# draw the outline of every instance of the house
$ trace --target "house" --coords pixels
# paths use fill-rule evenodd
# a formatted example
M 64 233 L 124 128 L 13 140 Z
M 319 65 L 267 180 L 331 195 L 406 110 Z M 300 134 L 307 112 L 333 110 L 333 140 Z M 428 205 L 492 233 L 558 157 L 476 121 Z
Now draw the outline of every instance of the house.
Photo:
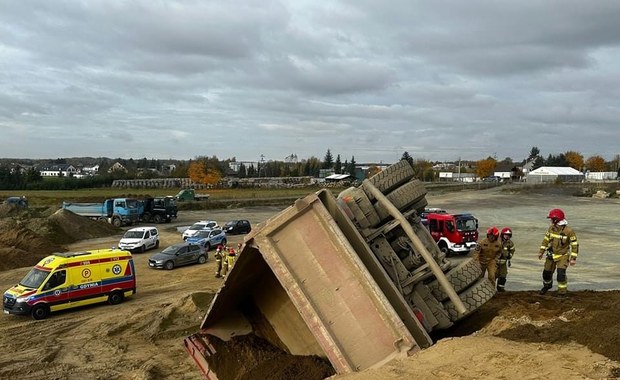
M 84 167 L 82 168 L 82 172 L 83 174 L 92 175 L 97 174 L 99 170 L 99 164 L 96 164 L 96 165 L 88 167 Z
M 55 177 L 70 176 L 74 176 L 78 171 L 74 166 L 67 164 L 47 164 L 39 168 L 39 171 L 42 177 Z
M 127 169 L 119 162 L 115 162 L 108 170 L 108 173 L 117 172 L 121 171 L 127 173 Z
M 574 168 L 568 167 L 548 167 L 544 166 L 529 172 L 526 177 L 526 182 L 529 184 L 552 183 L 557 181 L 566 182 L 583 182 L 584 178 L 584 174 Z

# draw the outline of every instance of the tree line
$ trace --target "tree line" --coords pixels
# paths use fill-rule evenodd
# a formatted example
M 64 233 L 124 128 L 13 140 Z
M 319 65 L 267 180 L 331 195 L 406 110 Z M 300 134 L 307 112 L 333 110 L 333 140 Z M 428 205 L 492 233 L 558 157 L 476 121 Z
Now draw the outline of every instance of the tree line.
M 82 178 L 63 177 L 43 178 L 33 164 L 32 160 L 26 160 L 31 166 L 26 170 L 19 170 L 6 159 L 0 160 L 0 190 L 56 190 L 86 188 L 109 187 L 117 179 L 158 178 L 156 177 L 189 178 L 198 183 L 214 184 L 226 176 L 233 175 L 240 178 L 313 176 L 318 178 L 322 170 L 332 171 L 336 174 L 348 174 L 355 179 L 357 163 L 354 156 L 343 161 L 340 154 L 334 155 L 328 148 L 323 159 L 314 157 L 298 160 L 296 155 L 292 154 L 282 161 L 276 160 L 260 161 L 248 164 L 241 162 L 237 165 L 238 169 L 234 174 L 230 168 L 232 163 L 237 163 L 236 157 L 221 160 L 214 156 L 198 156 L 191 160 L 127 159 L 91 158 L 72 158 L 51 160 L 53 164 L 90 165 L 99 164 L 99 174 Z M 610 162 L 597 155 L 586 158 L 578 152 L 570 151 L 558 154 L 549 154 L 545 159 L 537 146 L 532 148 L 527 159 L 521 162 L 515 162 L 508 157 L 501 161 L 491 157 L 476 161 L 459 161 L 459 171 L 463 173 L 474 173 L 481 178 L 492 175 L 497 167 L 510 167 L 517 170 L 519 166 L 531 161 L 533 169 L 543 166 L 568 166 L 580 171 L 613 171 L 620 172 L 620 159 L 618 155 Z M 413 168 L 417 178 L 423 181 L 431 182 L 437 179 L 437 172 L 433 167 L 438 163 L 414 157 L 406 150 L 400 158 L 409 162 Z M 117 161 L 127 170 L 108 173 L 107 170 Z M 371 165 L 366 174 L 370 176 L 380 171 L 380 167 Z M 165 167 L 174 167 L 169 173 L 163 174 Z

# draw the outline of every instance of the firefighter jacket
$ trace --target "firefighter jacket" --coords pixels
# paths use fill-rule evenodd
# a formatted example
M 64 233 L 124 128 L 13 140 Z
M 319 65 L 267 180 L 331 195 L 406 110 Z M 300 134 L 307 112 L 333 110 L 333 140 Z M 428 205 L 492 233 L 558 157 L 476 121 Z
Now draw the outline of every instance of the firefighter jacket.
M 570 259 L 572 260 L 577 258 L 579 248 L 579 244 L 575 232 L 567 225 L 551 225 L 545 235 L 541 244 L 539 254 L 543 254 L 546 250 L 548 253 L 548 257 L 556 261 L 560 260 L 561 257 L 570 253 Z
M 511 259 L 514 254 L 515 250 L 515 246 L 513 241 L 509 239 L 510 240 L 502 240 L 501 243 L 502 248 L 501 253 L 499 257 L 499 263 L 502 264 Z
M 487 238 L 485 238 L 476 245 L 475 251 L 475 255 L 483 266 L 492 261 L 496 259 L 500 256 L 502 249 L 499 239 L 492 242 Z

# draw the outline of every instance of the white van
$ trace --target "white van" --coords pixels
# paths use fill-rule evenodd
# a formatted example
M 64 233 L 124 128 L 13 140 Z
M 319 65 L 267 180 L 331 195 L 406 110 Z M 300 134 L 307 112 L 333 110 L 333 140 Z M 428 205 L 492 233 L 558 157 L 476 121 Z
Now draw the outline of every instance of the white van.
M 119 243 L 119 247 L 120 249 L 132 252 L 145 252 L 146 250 L 159 247 L 159 235 L 156 227 L 136 227 L 138 228 L 133 228 L 127 231 L 121 239 Z

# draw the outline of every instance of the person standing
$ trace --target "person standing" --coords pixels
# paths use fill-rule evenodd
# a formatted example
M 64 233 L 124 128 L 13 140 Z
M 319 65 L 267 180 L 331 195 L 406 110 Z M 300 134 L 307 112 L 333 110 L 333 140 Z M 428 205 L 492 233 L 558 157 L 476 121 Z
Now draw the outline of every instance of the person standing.
M 546 232 L 540 247 L 538 258 L 542 259 L 546 252 L 546 257 L 542 274 L 543 286 L 538 294 L 544 295 L 553 286 L 553 273 L 557 270 L 558 296 L 566 296 L 568 286 L 566 272 L 569 265 L 575 266 L 578 254 L 579 246 L 576 234 L 571 227 L 569 227 L 563 211 L 557 208 L 549 211 L 547 218 L 551 220 L 551 225 Z
M 223 255 L 222 251 L 223 247 L 222 245 L 218 245 L 215 252 L 214 257 L 215 257 L 217 270 L 216 271 L 215 277 L 218 278 L 222 277 L 221 273 L 222 269 L 222 265 Z
M 514 254 L 515 250 L 515 246 L 513 241 L 511 240 L 512 236 L 512 230 L 508 227 L 506 227 L 501 230 L 500 236 L 501 240 L 501 252 L 498 261 L 497 286 L 497 292 L 504 292 L 508 270 L 508 268 L 511 264 L 511 260 Z
M 490 227 L 486 233 L 486 237 L 476 245 L 474 257 L 478 260 L 482 268 L 482 277 L 487 272 L 488 278 L 494 285 L 496 282 L 497 260 L 501 252 L 501 244 L 498 240 L 499 236 L 499 230 L 495 227 Z

